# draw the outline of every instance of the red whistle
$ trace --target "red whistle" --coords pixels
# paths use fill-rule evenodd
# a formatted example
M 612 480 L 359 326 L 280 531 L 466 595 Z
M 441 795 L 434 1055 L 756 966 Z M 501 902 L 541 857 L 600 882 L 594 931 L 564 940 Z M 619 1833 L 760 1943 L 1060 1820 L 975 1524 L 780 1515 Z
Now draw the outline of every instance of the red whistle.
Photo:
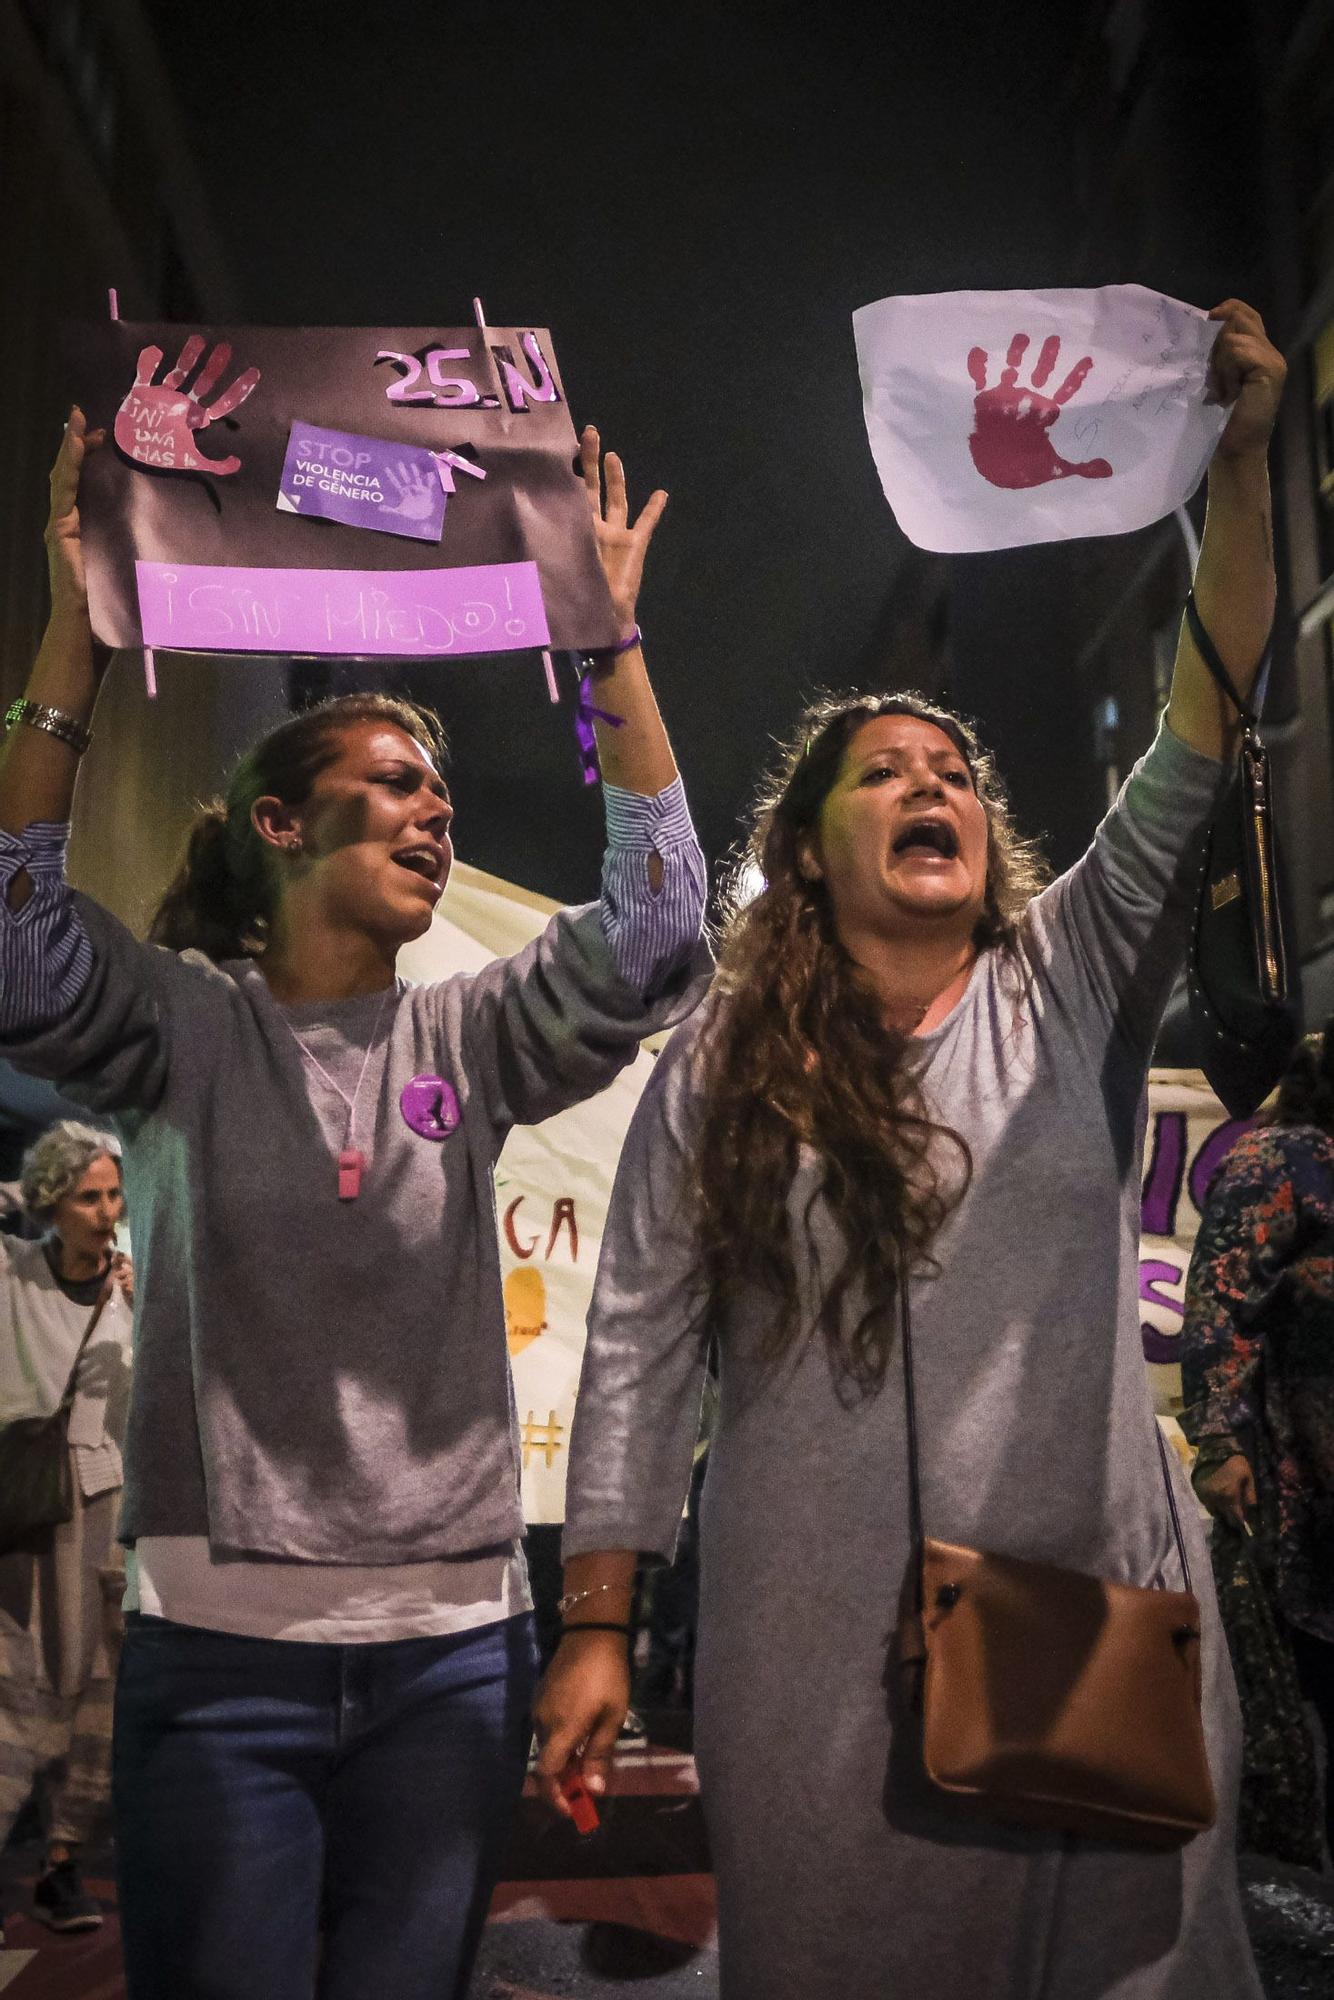
M 559 1782 L 559 1788 L 564 1799 L 570 1807 L 572 1820 L 577 1832 L 582 1835 L 588 1835 L 596 1831 L 600 1824 L 598 1811 L 581 1773 L 577 1768 L 570 1766 Z
M 364 1164 L 364 1155 L 359 1149 L 347 1148 L 340 1152 L 338 1159 L 338 1192 L 340 1201 L 355 1200 L 360 1196 L 362 1171 Z

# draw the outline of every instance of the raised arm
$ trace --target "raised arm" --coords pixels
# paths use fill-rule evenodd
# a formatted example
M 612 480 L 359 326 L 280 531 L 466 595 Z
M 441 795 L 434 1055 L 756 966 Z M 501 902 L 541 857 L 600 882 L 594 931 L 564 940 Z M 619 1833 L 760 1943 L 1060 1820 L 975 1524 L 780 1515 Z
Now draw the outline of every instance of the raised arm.
M 648 796 L 662 792 L 679 776 L 648 677 L 642 646 L 638 641 L 621 652 L 598 656 L 594 674 L 595 708 L 617 718 L 619 725 L 594 717 L 598 751 L 604 783 Z M 608 453 L 603 464 L 598 430 L 588 425 L 580 436 L 580 459 L 599 551 L 623 640 L 635 639 L 637 603 L 648 547 L 667 504 L 667 492 L 655 489 L 636 520 L 630 521 L 624 466 L 616 453 Z
M 82 413 L 75 409 L 51 474 L 51 508 L 46 537 L 51 583 L 52 614 L 24 697 L 35 712 L 12 723 L 0 748 L 0 1053 L 24 1070 L 59 1082 L 66 1095 L 101 1112 L 149 1108 L 159 1099 L 166 1077 L 167 1037 L 158 999 L 157 972 L 166 955 L 138 944 L 110 914 L 74 897 L 64 879 L 64 853 L 77 771 L 105 662 L 95 647 L 89 621 L 78 506 L 79 476 L 86 452 L 100 447 L 102 433 L 87 433 Z
M 1286 363 L 1267 337 L 1260 314 L 1238 300 L 1227 300 L 1209 315 L 1223 324 L 1211 357 L 1210 394 L 1231 412 L 1210 469 L 1206 520 L 1193 591 L 1200 617 L 1240 695 L 1250 696 L 1273 623 L 1276 591 L 1267 453 L 1286 374 Z M 1166 719 L 1175 736 L 1207 755 L 1221 760 L 1232 756 L 1238 736 L 1236 713 L 1208 672 L 1183 619 Z
M 533 1124 L 607 1086 L 643 1038 L 683 1018 L 699 996 L 691 983 L 707 897 L 707 872 L 637 638 L 636 611 L 645 555 L 668 496 L 657 490 L 631 525 L 622 462 L 609 453 L 603 470 L 598 433 L 590 426 L 581 435 L 581 462 L 601 558 L 622 633 L 632 644 L 594 659 L 594 704 L 608 831 L 598 908 L 557 914 L 541 937 L 513 958 L 484 968 L 469 988 L 467 1031 L 498 1134 L 516 1123 Z
M 88 433 L 82 412 L 74 408 L 50 478 L 51 504 L 46 536 L 52 613 L 25 692 L 26 700 L 73 725 L 64 735 L 19 722 L 9 728 L 0 751 L 0 831 L 20 836 L 32 824 L 69 820 L 80 754 L 78 736 L 91 722 L 100 676 L 89 619 L 78 506 L 79 477 L 86 452 L 101 445 L 103 432 Z M 7 898 L 11 909 L 20 909 L 31 894 L 31 880 L 22 868 L 11 879 Z

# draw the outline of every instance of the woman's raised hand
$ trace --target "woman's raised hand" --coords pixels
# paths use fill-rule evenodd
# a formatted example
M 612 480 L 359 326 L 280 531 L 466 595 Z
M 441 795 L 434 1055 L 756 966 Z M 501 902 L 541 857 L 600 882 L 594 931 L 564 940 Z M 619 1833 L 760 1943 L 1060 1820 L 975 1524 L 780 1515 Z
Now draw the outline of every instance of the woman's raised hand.
M 73 616 L 82 621 L 87 619 L 87 590 L 78 499 L 81 472 L 86 454 L 100 447 L 105 438 L 105 430 L 88 431 L 83 412 L 77 406 L 72 409 L 62 442 L 50 475 L 50 510 L 45 536 L 50 578 L 52 617 Z
M 623 637 L 629 638 L 636 627 L 636 607 L 647 549 L 669 498 L 663 489 L 653 491 L 634 523 L 630 522 L 624 467 L 615 452 L 602 457 L 599 433 L 594 426 L 586 426 L 580 436 L 580 462 L 602 564 Z
M 1229 410 L 1229 419 L 1217 449 L 1225 458 L 1266 452 L 1277 414 L 1287 373 L 1285 360 L 1269 339 L 1259 313 L 1241 301 L 1231 298 L 1210 311 L 1209 318 L 1223 323 L 1210 357 L 1208 397 Z

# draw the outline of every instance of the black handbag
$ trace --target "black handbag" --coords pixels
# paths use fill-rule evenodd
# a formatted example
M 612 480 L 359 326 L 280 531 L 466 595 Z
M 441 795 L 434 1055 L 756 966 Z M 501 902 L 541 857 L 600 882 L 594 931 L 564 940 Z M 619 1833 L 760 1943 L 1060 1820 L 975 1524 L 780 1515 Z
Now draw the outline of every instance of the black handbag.
M 109 1286 L 99 1298 L 79 1345 L 59 1407 L 51 1416 L 17 1420 L 0 1427 L 0 1555 L 35 1547 L 42 1532 L 72 1519 L 74 1499 L 68 1440 L 68 1420 L 78 1363 L 97 1325 L 109 1295 Z
M 1192 638 L 1210 674 L 1237 711 L 1244 727 L 1236 774 L 1215 809 L 1206 836 L 1188 957 L 1187 980 L 1188 1004 L 1201 1066 L 1212 1089 L 1234 1118 L 1251 1117 L 1277 1083 L 1291 1061 L 1302 1031 L 1299 987 L 1289 964 L 1288 941 L 1292 928 L 1275 826 L 1269 760 L 1258 734 L 1259 714 L 1239 696 L 1202 622 L 1191 593 L 1185 607 Z

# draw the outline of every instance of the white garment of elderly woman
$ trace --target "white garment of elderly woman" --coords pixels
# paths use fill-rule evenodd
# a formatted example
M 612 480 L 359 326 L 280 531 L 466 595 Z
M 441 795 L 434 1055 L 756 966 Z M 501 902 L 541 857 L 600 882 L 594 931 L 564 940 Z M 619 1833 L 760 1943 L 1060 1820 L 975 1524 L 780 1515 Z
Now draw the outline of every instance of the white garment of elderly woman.
M 0 1235 L 0 1423 L 53 1414 L 59 1406 L 91 1319 L 93 1306 L 70 1299 L 58 1284 L 42 1244 Z M 120 1287 L 115 1284 L 78 1364 L 68 1430 L 85 1499 L 122 1484 L 120 1448 L 124 1438 L 130 1386 L 132 1311 Z

